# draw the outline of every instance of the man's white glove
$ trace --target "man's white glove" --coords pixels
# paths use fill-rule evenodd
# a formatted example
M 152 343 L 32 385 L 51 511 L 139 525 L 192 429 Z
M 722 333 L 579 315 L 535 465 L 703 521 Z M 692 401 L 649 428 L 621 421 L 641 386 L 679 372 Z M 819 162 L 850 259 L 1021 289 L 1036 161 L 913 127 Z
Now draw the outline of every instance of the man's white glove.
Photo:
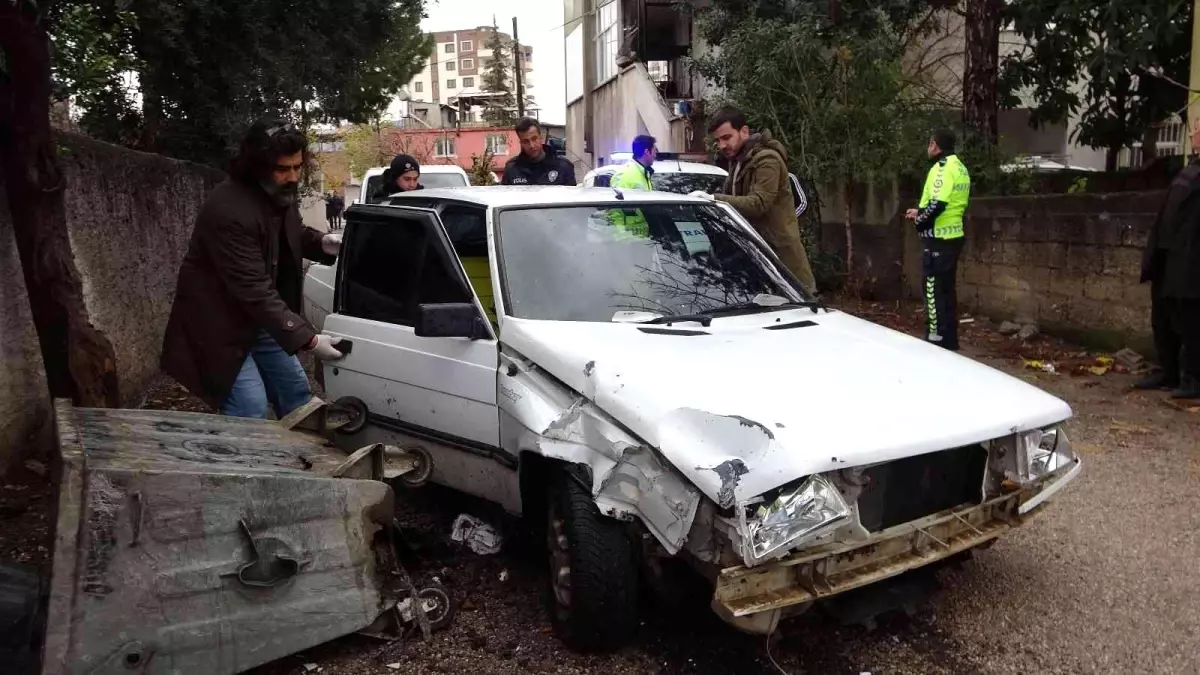
M 340 234 L 325 234 L 322 238 L 321 243 L 323 251 L 328 255 L 333 256 L 339 256 L 342 239 Z
M 701 198 L 709 201 L 713 201 L 716 199 L 713 195 L 703 191 L 693 191 L 687 196 Z
M 308 351 L 312 352 L 315 357 L 323 361 L 335 361 L 344 358 L 344 354 L 339 350 L 333 347 L 341 342 L 342 338 L 337 338 L 322 334 L 318 334 L 308 348 Z

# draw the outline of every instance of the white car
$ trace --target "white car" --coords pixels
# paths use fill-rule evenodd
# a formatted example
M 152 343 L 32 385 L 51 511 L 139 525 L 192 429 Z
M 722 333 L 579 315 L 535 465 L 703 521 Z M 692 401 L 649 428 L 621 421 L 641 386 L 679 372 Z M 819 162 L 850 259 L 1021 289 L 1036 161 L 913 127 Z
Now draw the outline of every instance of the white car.
M 712 586 L 711 608 L 739 629 L 762 634 L 820 600 L 986 545 L 1022 523 L 1079 473 L 1081 465 L 1060 425 L 1072 415 L 1068 404 L 1020 380 L 910 336 L 823 307 L 790 283 L 779 261 L 750 226 L 727 205 L 670 193 L 553 187 L 489 187 L 407 193 L 382 204 L 350 208 L 336 285 L 325 301 L 324 332 L 351 342 L 345 359 L 324 366 L 326 396 L 353 412 L 345 449 L 380 443 L 427 455 L 429 480 L 486 499 L 545 528 L 554 629 L 574 648 L 602 649 L 620 646 L 638 626 L 638 580 L 668 583 L 679 574 L 662 574 L 666 560 L 686 561 Z M 649 232 L 623 226 L 631 215 Z
M 728 174 L 724 169 L 713 165 L 687 161 L 681 161 L 666 153 L 660 153 L 660 157 L 653 165 L 654 174 L 652 179 L 655 189 L 680 194 L 687 194 L 694 191 L 715 192 L 719 190 Z M 599 167 L 588 172 L 581 183 L 581 187 L 608 187 L 613 175 L 628 162 L 622 162 Z
M 450 188 L 465 187 L 470 185 L 469 176 L 463 168 L 455 165 L 445 165 L 431 164 L 421 166 L 420 184 L 427 188 Z M 377 167 L 368 170 L 363 178 L 359 196 L 355 203 L 369 204 L 372 200 L 368 198 L 377 191 L 382 183 L 382 176 L 387 167 Z

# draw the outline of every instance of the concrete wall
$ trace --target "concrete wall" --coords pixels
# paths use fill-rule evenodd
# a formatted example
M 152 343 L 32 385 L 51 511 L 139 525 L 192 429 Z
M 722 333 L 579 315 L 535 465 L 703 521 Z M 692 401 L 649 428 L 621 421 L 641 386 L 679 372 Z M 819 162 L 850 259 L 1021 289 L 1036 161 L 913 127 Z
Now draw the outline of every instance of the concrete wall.
M 984 198 L 972 200 L 966 225 L 967 236 L 959 276 L 959 300 L 966 308 L 995 317 L 1035 321 L 1045 329 L 1146 348 L 1150 335 L 1148 286 L 1139 284 L 1142 251 L 1165 193 L 1158 191 L 1149 192 Z
M 123 406 L 137 407 L 148 383 L 157 375 L 161 340 L 172 301 L 178 270 L 198 212 L 209 190 L 224 177 L 220 171 L 133 151 L 71 135 L 60 136 L 60 164 L 67 181 L 65 207 L 75 262 L 83 278 L 84 294 L 92 322 L 110 339 L 115 347 Z M 37 440 L 46 440 L 49 398 L 7 205 L 0 203 L 0 271 L 7 283 L 0 286 L 0 427 L 0 471 L 9 462 L 34 449 Z

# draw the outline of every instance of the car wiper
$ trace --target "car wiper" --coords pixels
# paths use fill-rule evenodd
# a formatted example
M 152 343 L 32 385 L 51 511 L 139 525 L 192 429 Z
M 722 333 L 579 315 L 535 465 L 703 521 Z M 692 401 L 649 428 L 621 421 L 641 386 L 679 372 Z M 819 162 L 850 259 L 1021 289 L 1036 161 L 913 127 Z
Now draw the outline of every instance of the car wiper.
M 752 301 L 727 305 L 708 310 L 708 314 L 729 314 L 748 311 L 769 310 L 784 309 L 798 307 L 807 307 L 813 309 L 814 313 L 821 307 L 821 303 L 814 301 L 789 301 L 791 300 L 773 304 L 766 304 L 759 302 Z
M 687 322 L 695 322 L 699 323 L 704 327 L 709 327 L 714 317 L 710 314 L 704 313 L 689 314 L 669 315 L 656 317 L 652 319 L 636 322 L 642 324 L 660 325 L 664 324 L 669 325 L 674 323 Z

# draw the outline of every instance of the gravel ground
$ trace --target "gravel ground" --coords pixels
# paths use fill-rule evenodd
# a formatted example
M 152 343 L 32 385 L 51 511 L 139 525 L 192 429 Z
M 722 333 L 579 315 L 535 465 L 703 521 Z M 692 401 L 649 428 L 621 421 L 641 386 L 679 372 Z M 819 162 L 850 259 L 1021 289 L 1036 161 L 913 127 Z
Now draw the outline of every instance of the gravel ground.
M 877 673 L 1196 673 L 1200 655 L 1200 480 L 1200 410 L 1171 405 L 1164 394 L 1130 392 L 1133 375 L 1114 371 L 1103 375 L 1055 375 L 1023 368 L 1021 357 L 1052 361 L 1068 374 L 1095 357 L 1041 336 L 1021 344 L 980 323 L 965 326 L 965 354 L 1038 385 L 1070 402 L 1077 414 L 1066 429 L 1085 462 L 1085 473 L 1040 517 L 962 565 L 936 574 L 941 586 L 915 616 L 883 616 L 874 630 L 840 625 L 817 613 L 784 623 L 769 652 L 765 641 L 733 632 L 703 608 L 646 606 L 639 640 L 614 655 L 590 656 L 568 653 L 552 635 L 542 605 L 544 578 L 536 545 L 523 535 L 520 526 L 486 505 L 435 487 L 400 493 L 400 515 L 411 550 L 406 565 L 417 579 L 440 579 L 454 595 L 460 611 L 451 626 L 425 643 L 418 636 L 388 643 L 353 635 L 254 670 L 254 675 L 465 672 L 498 673 Z M 36 520 L 50 500 L 33 473 L 19 472 L 8 477 L 0 504 L 0 559 L 44 562 L 45 520 Z M 448 541 L 451 520 L 464 511 L 499 525 L 506 534 L 505 549 L 496 556 L 478 557 Z M 919 320 L 909 307 L 860 305 L 852 312 L 902 329 L 915 331 Z M 151 407 L 203 409 L 167 385 L 150 396 Z

